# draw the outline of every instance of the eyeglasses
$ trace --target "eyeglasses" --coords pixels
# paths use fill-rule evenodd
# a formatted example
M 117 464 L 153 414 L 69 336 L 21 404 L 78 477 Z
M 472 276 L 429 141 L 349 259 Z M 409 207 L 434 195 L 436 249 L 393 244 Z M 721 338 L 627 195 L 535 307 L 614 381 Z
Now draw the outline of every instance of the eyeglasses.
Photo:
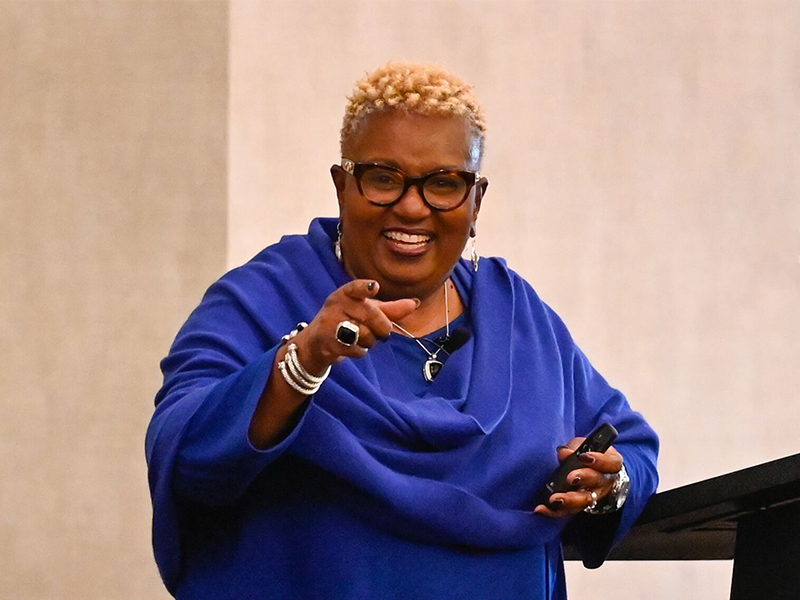
M 382 206 L 394 204 L 402 198 L 412 186 L 416 187 L 425 203 L 431 208 L 440 211 L 454 210 L 463 204 L 471 190 L 480 177 L 478 172 L 450 170 L 444 169 L 431 172 L 420 177 L 410 177 L 401 170 L 397 168 L 376 163 L 358 163 L 343 157 L 341 164 L 342 169 L 354 176 L 360 193 L 371 203 Z

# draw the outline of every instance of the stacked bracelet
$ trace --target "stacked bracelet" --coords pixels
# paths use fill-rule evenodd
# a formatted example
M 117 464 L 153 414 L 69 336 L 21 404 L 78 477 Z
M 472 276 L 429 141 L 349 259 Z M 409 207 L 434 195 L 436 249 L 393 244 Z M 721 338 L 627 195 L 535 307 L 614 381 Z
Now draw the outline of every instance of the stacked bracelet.
M 285 380 L 288 385 L 300 393 L 307 396 L 315 394 L 330 373 L 331 368 L 330 365 L 321 376 L 315 376 L 308 372 L 300 363 L 297 354 L 297 345 L 290 342 L 283 360 L 278 362 L 278 367 Z

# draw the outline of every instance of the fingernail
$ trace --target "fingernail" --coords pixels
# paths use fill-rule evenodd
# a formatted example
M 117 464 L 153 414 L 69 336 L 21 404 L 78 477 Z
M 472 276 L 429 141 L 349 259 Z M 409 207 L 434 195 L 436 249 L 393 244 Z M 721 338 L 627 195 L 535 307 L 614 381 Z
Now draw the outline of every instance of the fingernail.
M 553 509 L 557 509 L 561 507 L 563 504 L 563 500 L 559 499 L 557 499 L 552 501 L 551 500 L 550 504 Z
M 574 486 L 579 486 L 582 482 L 582 481 L 581 477 L 577 476 L 572 479 L 571 484 Z
M 420 299 L 416 298 L 414 298 L 415 304 L 416 302 L 416 307 L 418 307 L 422 304 L 421 303 Z
M 373 281 L 370 281 L 367 285 L 368 292 L 369 291 L 374 291 L 377 285 L 377 282 Z
M 595 457 L 591 455 L 585 454 L 580 454 L 579 459 L 583 462 L 587 464 L 591 464 L 595 462 Z
M 570 450 L 570 448 L 568 446 L 564 445 L 560 445 L 556 447 L 557 452 L 563 450 Z

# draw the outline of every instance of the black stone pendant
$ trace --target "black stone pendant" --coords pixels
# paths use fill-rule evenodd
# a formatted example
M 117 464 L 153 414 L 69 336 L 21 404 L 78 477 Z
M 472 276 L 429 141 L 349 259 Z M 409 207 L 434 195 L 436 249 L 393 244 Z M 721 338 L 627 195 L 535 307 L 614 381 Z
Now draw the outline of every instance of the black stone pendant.
M 427 382 L 431 382 L 434 380 L 443 367 L 443 363 L 435 358 L 431 357 L 425 362 L 424 367 L 424 376 Z

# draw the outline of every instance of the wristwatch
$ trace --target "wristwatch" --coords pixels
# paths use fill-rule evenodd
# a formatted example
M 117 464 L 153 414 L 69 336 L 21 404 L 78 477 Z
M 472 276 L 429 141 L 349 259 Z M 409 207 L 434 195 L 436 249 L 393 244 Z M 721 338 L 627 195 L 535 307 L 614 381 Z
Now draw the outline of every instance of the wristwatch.
M 587 508 L 583 511 L 590 514 L 605 514 L 617 511 L 623 506 L 628 496 L 630 488 L 630 479 L 623 463 L 622 467 L 618 473 L 614 483 L 612 489 L 602 502 Z

